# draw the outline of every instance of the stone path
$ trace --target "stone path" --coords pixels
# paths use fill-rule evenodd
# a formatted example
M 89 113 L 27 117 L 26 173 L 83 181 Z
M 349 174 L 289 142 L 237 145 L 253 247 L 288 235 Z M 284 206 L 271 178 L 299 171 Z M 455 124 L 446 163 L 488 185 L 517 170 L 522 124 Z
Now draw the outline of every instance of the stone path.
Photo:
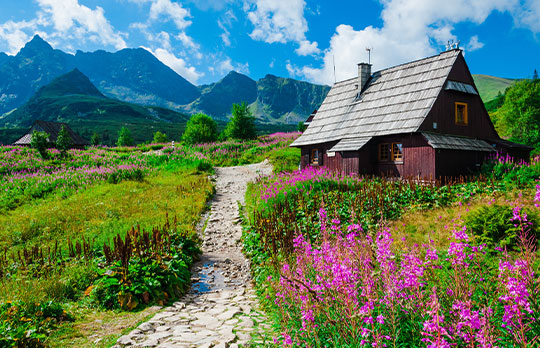
M 238 167 L 216 168 L 216 192 L 202 237 L 203 241 L 201 260 L 194 265 L 192 279 L 193 285 L 186 295 L 170 307 L 166 308 L 128 334 L 119 338 L 115 347 L 218 347 L 227 348 L 257 346 L 264 345 L 262 333 L 268 329 L 264 316 L 258 309 L 257 302 L 251 283 L 249 262 L 241 252 L 241 242 L 242 228 L 238 208 L 238 202 L 243 204 L 247 183 L 254 180 L 261 175 L 270 175 L 272 166 L 266 161 L 262 163 Z

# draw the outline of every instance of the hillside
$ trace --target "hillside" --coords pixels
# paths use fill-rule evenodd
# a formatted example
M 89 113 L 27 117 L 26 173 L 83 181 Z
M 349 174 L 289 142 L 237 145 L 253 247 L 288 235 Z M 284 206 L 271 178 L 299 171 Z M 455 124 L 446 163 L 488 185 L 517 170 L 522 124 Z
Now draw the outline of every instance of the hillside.
M 295 124 L 306 119 L 309 114 L 320 106 L 330 89 L 328 86 L 317 85 L 288 78 L 284 78 L 271 75 L 267 75 L 263 78 L 256 81 L 245 75 L 233 71 L 216 83 L 199 87 L 202 95 L 192 103 L 181 108 L 185 113 L 203 112 L 225 121 L 230 116 L 232 104 L 244 101 L 249 104 L 252 111 L 258 122 L 269 124 Z
M 306 120 L 306 115 L 309 115 L 321 105 L 330 89 L 328 86 L 317 85 L 288 78 L 284 78 L 271 75 L 267 75 L 257 82 L 257 100 L 252 106 L 255 115 L 260 119 L 270 123 L 296 123 Z
M 127 126 L 131 131 L 136 142 L 143 142 L 151 139 L 154 132 L 158 130 L 170 135 L 172 139 L 178 139 L 183 131 L 188 116 L 171 110 L 159 107 L 147 107 L 120 101 L 103 96 L 84 74 L 76 69 L 57 78 L 47 85 L 39 89 L 37 93 L 24 105 L 0 118 L 0 127 L 11 128 L 28 128 L 36 120 L 56 121 L 68 123 L 84 137 L 89 138 L 94 131 L 98 132 L 102 137 L 105 143 L 111 144 L 116 139 L 118 130 L 123 126 Z M 0 139 L 0 143 L 8 143 L 9 139 Z
M 201 96 L 192 103 L 184 107 L 183 110 L 190 113 L 203 112 L 219 119 L 225 119 L 231 112 L 231 107 L 233 103 L 239 103 L 244 101 L 249 104 L 255 101 L 257 97 L 257 83 L 246 75 L 232 71 L 227 75 L 216 83 L 200 87 L 201 91 Z
M 67 73 L 76 68 L 86 75 L 97 89 L 105 96 L 131 103 L 143 105 L 156 105 L 189 113 L 204 112 L 225 121 L 230 113 L 232 104 L 244 101 L 248 102 L 260 122 L 272 124 L 289 123 L 293 124 L 306 119 L 312 111 L 320 105 L 330 88 L 290 79 L 267 76 L 258 82 L 245 75 L 232 72 L 216 83 L 197 87 L 192 84 L 160 61 L 148 51 L 142 48 L 121 50 L 113 53 L 100 50 L 93 52 L 78 52 L 74 55 L 54 49 L 37 35 L 14 56 L 10 56 L 0 53 L 0 115 L 10 112 L 26 103 L 40 88 L 50 83 L 54 78 Z
M 484 102 L 490 101 L 496 98 L 499 92 L 504 94 L 505 89 L 513 84 L 515 80 L 479 74 L 473 74 L 473 78 L 481 97 Z

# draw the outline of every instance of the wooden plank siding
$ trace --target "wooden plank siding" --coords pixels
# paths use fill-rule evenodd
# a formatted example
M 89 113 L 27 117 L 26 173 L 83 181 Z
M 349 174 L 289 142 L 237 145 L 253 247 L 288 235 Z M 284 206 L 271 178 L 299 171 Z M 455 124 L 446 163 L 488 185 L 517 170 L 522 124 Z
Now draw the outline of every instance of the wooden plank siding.
M 456 91 L 443 89 L 438 97 L 419 130 L 446 134 L 459 135 L 482 139 L 498 139 L 499 137 L 481 99 L 478 95 L 469 94 Z M 456 81 L 470 84 L 474 86 L 473 79 L 461 54 L 457 59 L 449 75 L 448 80 Z M 455 102 L 467 103 L 468 113 L 468 125 L 456 125 L 455 120 Z M 432 127 L 435 121 L 437 124 L 437 128 Z

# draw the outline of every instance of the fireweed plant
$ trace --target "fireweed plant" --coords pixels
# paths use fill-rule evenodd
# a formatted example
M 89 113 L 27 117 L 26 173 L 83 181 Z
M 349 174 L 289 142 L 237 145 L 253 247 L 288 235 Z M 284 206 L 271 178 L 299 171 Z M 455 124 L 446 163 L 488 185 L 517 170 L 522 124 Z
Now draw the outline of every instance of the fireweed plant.
M 244 249 L 252 259 L 253 271 L 260 294 L 278 333 L 273 342 L 284 347 L 532 347 L 540 345 L 540 283 L 536 249 L 537 241 L 530 232 L 530 222 L 522 206 L 516 200 L 511 220 L 519 229 L 517 247 L 514 251 L 479 244 L 460 218 L 454 219 L 448 227 L 451 236 L 448 248 L 437 249 L 434 242 L 397 248 L 391 230 L 385 225 L 384 220 L 398 217 L 405 208 L 413 209 L 409 202 L 425 207 L 449 204 L 471 198 L 470 194 L 487 193 L 494 189 L 489 181 L 439 187 L 431 186 L 415 187 L 413 183 L 397 182 L 331 174 L 321 169 L 310 168 L 300 172 L 272 177 L 253 185 L 247 195 L 249 225 L 244 234 Z M 535 186 L 534 204 L 540 205 L 540 185 Z

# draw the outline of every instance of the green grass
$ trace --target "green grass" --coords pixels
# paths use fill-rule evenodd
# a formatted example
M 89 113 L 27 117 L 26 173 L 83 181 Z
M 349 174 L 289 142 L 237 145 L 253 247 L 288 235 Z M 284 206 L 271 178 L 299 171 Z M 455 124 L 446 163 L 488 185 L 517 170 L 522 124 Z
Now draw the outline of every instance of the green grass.
M 76 239 L 83 237 L 101 244 L 117 233 L 126 231 L 132 226 L 140 224 L 142 228 L 149 228 L 164 221 L 166 211 L 172 217 L 176 215 L 183 230 L 193 230 L 199 219 L 200 212 L 204 209 L 206 199 L 212 190 L 211 184 L 205 175 L 192 171 L 181 170 L 177 172 L 161 172 L 157 175 L 148 177 L 143 182 L 128 181 L 117 184 L 102 184 L 64 199 L 54 196 L 46 199 L 30 202 L 0 217 L 0 248 L 17 249 L 26 246 L 50 244 L 57 240 L 63 243 L 67 238 Z
M 490 101 L 497 97 L 499 92 L 504 94 L 505 89 L 513 84 L 516 80 L 510 79 L 497 77 L 486 75 L 476 74 L 472 76 L 479 91 L 481 97 L 484 102 Z

